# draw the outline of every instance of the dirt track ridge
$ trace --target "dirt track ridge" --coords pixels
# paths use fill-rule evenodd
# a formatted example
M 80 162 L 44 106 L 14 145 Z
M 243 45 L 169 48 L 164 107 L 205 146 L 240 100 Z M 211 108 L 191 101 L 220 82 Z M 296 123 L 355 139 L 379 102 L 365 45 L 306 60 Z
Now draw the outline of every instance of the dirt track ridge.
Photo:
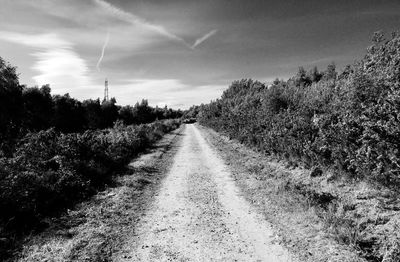
M 126 245 L 125 251 L 120 253 L 114 260 L 121 261 L 266 261 L 277 262 L 294 260 L 285 248 L 276 243 L 276 237 L 271 227 L 251 206 L 241 195 L 240 191 L 233 180 L 228 167 L 223 162 L 211 145 L 204 138 L 200 130 L 194 125 L 187 125 L 178 151 L 174 158 L 173 163 L 152 206 L 138 225 L 136 234 Z

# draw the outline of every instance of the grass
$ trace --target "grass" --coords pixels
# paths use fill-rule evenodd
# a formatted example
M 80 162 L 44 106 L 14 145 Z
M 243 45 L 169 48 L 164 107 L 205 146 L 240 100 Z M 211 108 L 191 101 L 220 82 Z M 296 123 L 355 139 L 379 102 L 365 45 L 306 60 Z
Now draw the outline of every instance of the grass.
M 56 261 L 111 261 L 124 256 L 123 252 L 129 244 L 129 239 L 135 236 L 136 226 L 152 201 L 154 195 L 157 190 L 162 177 L 172 160 L 175 151 L 174 147 L 168 151 L 164 151 L 177 137 L 176 132 L 169 134 L 152 149 L 131 162 L 126 173 L 115 178 L 115 186 L 98 193 L 89 200 L 81 204 L 61 217 L 54 220 L 49 228 L 40 234 L 26 239 L 22 252 L 13 258 L 23 262 Z
M 292 163 L 256 152 L 211 130 L 205 128 L 209 141 L 218 148 L 225 160 L 231 167 L 235 179 L 249 202 L 253 203 L 277 229 L 283 243 L 304 261 L 380 261 L 391 262 L 400 261 L 399 251 L 400 237 L 400 203 L 397 192 L 369 182 L 362 182 L 342 177 L 326 169 L 317 176 L 311 176 L 311 170 L 300 167 Z
M 165 134 L 179 126 L 179 121 L 164 121 L 136 127 L 132 126 L 116 126 L 112 129 L 60 136 L 52 130 L 45 131 L 28 138 L 18 152 L 19 156 L 5 160 L 5 170 L 0 169 L 0 187 L 5 190 L 0 191 L 0 206 L 5 207 L 10 206 L 14 208 L 0 214 L 0 239 L 4 239 L 0 244 L 0 260 L 6 260 L 14 251 L 19 248 L 24 237 L 31 234 L 37 234 L 53 224 L 53 219 L 63 215 L 77 204 L 89 198 L 96 193 L 114 184 L 116 176 L 126 172 L 129 161 L 140 153 L 151 147 Z M 56 167 L 48 170 L 46 165 L 42 165 L 49 158 L 53 158 L 54 153 L 61 160 L 60 164 L 57 163 Z M 145 177 L 140 182 L 135 184 L 135 190 L 141 191 L 147 186 Z M 139 175 L 135 178 L 140 178 L 141 173 L 136 170 L 130 171 Z M 16 169 L 14 163 L 22 160 L 23 164 L 18 165 Z M 92 212 L 83 213 L 85 217 L 91 217 Z M 102 226 L 100 219 L 96 230 Z M 75 217 L 71 216 L 71 221 L 76 221 Z M 69 224 L 59 224 L 64 227 Z M 104 244 L 99 243 L 99 248 Z

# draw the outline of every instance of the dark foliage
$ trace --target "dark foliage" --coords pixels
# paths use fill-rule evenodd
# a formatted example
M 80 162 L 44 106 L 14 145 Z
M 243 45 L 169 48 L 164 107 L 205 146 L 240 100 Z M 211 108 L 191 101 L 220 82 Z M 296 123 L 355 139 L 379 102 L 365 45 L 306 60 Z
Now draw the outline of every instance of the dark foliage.
M 51 95 L 51 90 L 49 85 L 45 85 L 40 88 L 36 87 L 26 87 L 19 84 L 18 76 L 16 72 L 16 68 L 8 64 L 0 57 L 0 156 L 11 156 L 17 141 L 19 139 L 29 132 L 35 132 L 48 129 L 52 127 L 57 131 L 64 133 L 73 133 L 77 132 L 81 133 L 88 129 L 92 130 L 112 127 L 117 120 L 122 120 L 126 125 L 150 123 L 156 120 L 179 118 L 182 116 L 183 112 L 166 107 L 162 108 L 149 106 L 147 100 L 144 99 L 133 106 L 117 106 L 115 98 L 102 102 L 98 99 L 94 100 L 91 99 L 81 102 L 69 96 L 69 94 L 61 95 Z
M 57 131 L 53 128 L 33 133 L 29 133 L 19 141 L 13 157 L 7 158 L 0 158 L 0 217 L 0 236 L 9 240 L 0 244 L 0 251 L 7 249 L 3 244 L 10 244 L 12 237 L 37 229 L 42 223 L 44 218 L 55 215 L 93 194 L 111 181 L 112 176 L 119 172 L 130 160 L 168 132 L 179 127 L 179 120 L 165 120 L 136 126 L 124 126 L 120 121 L 112 128 L 101 130 L 88 130 L 82 133 L 72 133 L 64 134 Z M 0 258 L 5 255 L 0 252 Z
M 267 153 L 274 154 L 302 162 L 307 166 L 322 165 L 335 168 L 356 178 L 377 181 L 385 185 L 397 187 L 400 182 L 400 38 L 395 33 L 390 40 L 385 40 L 381 34 L 376 34 L 372 45 L 363 59 L 354 65 L 345 67 L 339 75 L 333 62 L 323 73 L 314 68 L 307 73 L 304 68 L 300 68 L 298 74 L 287 81 L 275 80 L 271 87 L 252 80 L 236 81 L 225 91 L 220 99 L 200 107 L 198 118 L 201 123 L 223 132 L 244 143 L 254 146 Z
M 126 125 L 135 124 L 150 123 L 156 120 L 180 118 L 183 113 L 179 110 L 173 110 L 167 107 L 161 108 L 157 107 L 153 108 L 148 105 L 148 100 L 144 99 L 139 103 L 138 101 L 133 107 L 128 105 L 120 108 L 119 112 L 120 120 L 121 118 Z
M 16 68 L 8 64 L 0 57 L 0 149 L 4 150 L 0 151 L 0 156 L 3 154 L 9 154 L 12 149 L 10 146 L 15 138 L 21 126 L 22 111 L 23 107 L 22 96 L 22 86 L 19 85 L 18 76 L 16 72 Z
M 5 250 L 12 248 L 13 238 L 17 237 L 39 228 L 43 224 L 44 218 L 53 216 L 91 195 L 111 181 L 112 176 L 122 169 L 131 158 L 148 147 L 163 135 L 179 126 L 180 120 L 166 120 L 181 117 L 183 112 L 166 108 L 150 107 L 146 99 L 134 106 L 119 107 L 114 98 L 100 103 L 99 99 L 81 102 L 67 95 L 52 95 L 49 85 L 29 88 L 20 85 L 16 69 L 0 58 L 0 231 L 0 261 L 5 254 Z

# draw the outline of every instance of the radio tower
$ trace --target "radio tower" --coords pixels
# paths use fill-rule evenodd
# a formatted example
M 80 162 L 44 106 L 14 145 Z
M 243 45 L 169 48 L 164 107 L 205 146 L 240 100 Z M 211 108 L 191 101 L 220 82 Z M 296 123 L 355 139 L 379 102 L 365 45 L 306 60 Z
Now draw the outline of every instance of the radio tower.
M 108 80 L 106 77 L 105 82 L 104 97 L 104 101 L 108 102 L 109 101 L 108 86 Z

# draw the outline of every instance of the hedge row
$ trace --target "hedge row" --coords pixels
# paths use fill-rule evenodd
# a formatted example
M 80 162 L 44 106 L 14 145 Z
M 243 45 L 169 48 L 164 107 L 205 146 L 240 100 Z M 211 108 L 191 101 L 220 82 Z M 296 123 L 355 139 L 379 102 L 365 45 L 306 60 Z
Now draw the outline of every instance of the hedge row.
M 119 123 L 112 128 L 98 131 L 87 131 L 81 134 L 77 133 L 64 134 L 57 132 L 53 129 L 28 134 L 21 140 L 13 157 L 0 159 L 0 237 L 11 231 L 25 232 L 29 229 L 37 227 L 44 217 L 50 216 L 71 207 L 76 203 L 88 197 L 108 183 L 115 174 L 128 163 L 130 159 L 159 139 L 166 133 L 178 127 L 180 122 L 176 120 L 167 120 L 136 126 L 125 126 Z
M 385 40 L 382 34 L 376 34 L 373 39 L 373 45 L 368 48 L 364 58 L 353 65 L 346 66 L 339 75 L 336 71 L 334 64 L 329 65 L 326 71 L 320 72 L 315 68 L 308 72 L 300 68 L 298 74 L 287 81 L 277 80 L 269 86 L 256 81 L 248 80 L 235 81 L 223 94 L 221 98 L 209 104 L 201 106 L 198 118 L 201 123 L 211 127 L 243 142 L 256 147 L 268 153 L 280 155 L 303 163 L 308 166 L 321 165 L 335 168 L 360 179 L 370 179 L 387 185 L 396 186 L 400 185 L 400 37 L 394 33 L 390 40 Z

